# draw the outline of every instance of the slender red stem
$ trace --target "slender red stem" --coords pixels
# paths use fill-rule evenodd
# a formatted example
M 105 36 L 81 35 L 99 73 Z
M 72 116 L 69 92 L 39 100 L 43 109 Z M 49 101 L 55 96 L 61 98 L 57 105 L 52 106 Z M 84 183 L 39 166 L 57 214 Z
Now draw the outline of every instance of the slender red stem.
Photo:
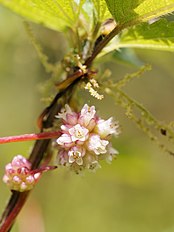
M 61 136 L 60 135 L 60 131 L 54 131 L 50 132 L 44 132 L 36 134 L 32 133 L 34 134 L 25 134 L 16 136 L 12 136 L 2 137 L 0 139 L 0 144 L 2 144 L 14 142 L 20 142 L 25 141 L 40 140 L 54 138 Z

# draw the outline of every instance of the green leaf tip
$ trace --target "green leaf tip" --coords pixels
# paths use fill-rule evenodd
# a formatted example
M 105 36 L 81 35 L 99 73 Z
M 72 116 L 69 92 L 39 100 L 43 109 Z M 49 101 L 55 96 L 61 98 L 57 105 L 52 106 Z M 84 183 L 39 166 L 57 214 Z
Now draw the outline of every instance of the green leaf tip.
M 144 23 L 141 24 L 128 29 L 123 32 L 120 38 L 119 44 L 119 48 L 124 47 L 132 47 L 143 48 L 168 51 L 174 51 L 174 22 L 170 22 L 165 19 L 160 19 L 160 20 L 152 24 Z
M 118 23 L 121 24 L 127 23 L 128 25 L 132 25 L 136 24 L 140 22 L 145 22 L 149 20 L 153 19 L 172 12 L 173 10 L 174 12 L 174 0 L 123 0 L 106 0 L 106 2 L 111 13 Z

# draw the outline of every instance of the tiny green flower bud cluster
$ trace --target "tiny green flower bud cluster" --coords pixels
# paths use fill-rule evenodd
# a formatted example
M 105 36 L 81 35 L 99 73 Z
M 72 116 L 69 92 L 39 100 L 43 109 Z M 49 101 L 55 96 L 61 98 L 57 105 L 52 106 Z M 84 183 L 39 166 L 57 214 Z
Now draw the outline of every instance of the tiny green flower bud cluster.
M 119 128 L 118 123 L 113 122 L 113 118 L 109 118 L 108 120 L 104 120 L 100 118 L 96 115 L 96 111 L 94 106 L 89 107 L 86 103 L 79 113 L 73 112 L 71 108 L 67 105 L 65 105 L 65 109 L 62 109 L 61 113 L 56 117 L 62 119 L 63 124 L 61 126 L 61 136 L 57 139 L 57 143 L 59 148 L 58 157 L 58 164 L 63 166 L 67 166 L 69 167 L 78 173 L 81 170 L 85 169 L 89 169 L 94 170 L 100 167 L 99 161 L 103 159 L 109 162 L 111 162 L 113 158 L 118 152 L 112 146 L 110 140 L 112 135 L 119 135 Z

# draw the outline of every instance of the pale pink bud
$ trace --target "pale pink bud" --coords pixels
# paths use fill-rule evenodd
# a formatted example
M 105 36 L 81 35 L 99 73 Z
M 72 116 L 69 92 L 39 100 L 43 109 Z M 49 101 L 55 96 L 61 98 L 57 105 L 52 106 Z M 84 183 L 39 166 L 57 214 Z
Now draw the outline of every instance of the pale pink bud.
M 87 104 L 85 104 L 82 109 L 80 113 L 80 116 L 78 122 L 79 123 L 84 126 L 87 127 L 89 124 L 91 120 L 95 118 L 96 111 L 94 106 L 89 107 Z
M 94 118 L 92 119 L 91 119 L 86 127 L 90 132 L 93 130 L 96 125 L 96 119 Z
M 63 134 L 57 139 L 57 143 L 63 147 L 68 148 L 73 146 L 73 142 L 70 135 L 68 134 Z
M 27 177 L 26 178 L 26 182 L 30 184 L 34 183 L 36 177 L 36 179 L 39 177 L 35 176 L 31 176 L 31 175 Z M 40 174 L 39 172 L 38 174 Z
M 58 162 L 59 164 L 65 166 L 68 162 L 68 157 L 69 159 L 68 154 L 69 153 L 65 150 L 61 150 L 58 155 Z
M 26 183 L 24 182 L 22 182 L 20 186 L 21 193 L 22 192 L 27 191 L 31 189 L 28 189 L 28 187 Z M 18 191 L 17 188 L 16 190 Z
M 101 140 L 99 135 L 95 134 L 92 134 L 89 138 L 88 142 L 87 143 L 87 147 L 89 151 L 93 151 L 96 155 L 105 154 L 107 151 L 106 147 L 109 143 L 109 141 L 105 140 Z
M 69 133 L 69 129 L 72 128 L 72 125 L 67 124 L 63 124 L 62 126 L 61 124 L 61 129 L 62 133 L 64 133 L 68 134 Z
M 5 171 L 12 174 L 13 173 L 15 172 L 15 169 L 14 171 L 11 163 L 7 164 L 5 167 Z
M 113 134 L 114 134 L 118 135 L 119 133 L 118 128 L 118 124 L 114 122 L 113 123 L 113 119 L 112 117 L 107 120 L 102 120 L 102 119 L 98 121 L 94 129 L 94 132 L 100 135 L 101 138 L 105 138 L 110 135 Z
M 10 178 L 6 175 L 3 176 L 3 181 L 4 183 L 8 183 Z
M 9 186 L 11 190 L 15 190 L 20 192 L 27 191 L 31 190 L 37 182 L 39 180 L 40 174 L 41 173 L 34 174 L 30 171 L 31 165 L 31 163 L 24 157 L 20 155 L 18 155 L 14 157 L 11 163 L 7 164 L 5 168 L 5 174 L 3 178 L 3 181 Z
M 88 134 L 89 130 L 79 124 L 76 125 L 69 129 L 69 133 L 71 136 L 71 138 L 73 142 L 77 141 L 81 141 L 83 142 L 88 138 Z
M 74 112 L 70 114 L 68 113 L 66 116 L 66 122 L 71 125 L 73 125 L 77 124 L 78 118 L 78 114 Z
M 41 177 L 41 172 L 38 172 L 34 174 L 34 179 L 38 179 L 37 180 Z M 46 171 L 51 170 L 52 168 L 51 166 L 50 169 L 48 168 L 47 170 L 47 167 L 45 167 L 45 170 L 44 169 L 43 167 L 43 171 L 44 171 Z M 54 170 L 55 167 L 53 167 Z M 38 169 L 38 171 L 39 171 L 39 170 Z
M 11 166 L 14 167 L 22 167 L 23 166 L 28 168 L 29 170 L 31 166 L 31 165 L 29 161 L 24 157 L 22 155 L 18 155 L 14 157 L 11 163 Z
M 78 114 L 72 111 L 70 107 L 69 108 L 69 104 L 68 106 L 66 103 L 65 108 L 63 108 L 56 118 L 60 118 L 64 120 L 67 124 L 73 125 L 77 124 L 78 116 Z
M 65 106 L 65 108 L 62 108 L 61 111 L 56 117 L 57 118 L 64 119 L 62 120 L 66 121 L 66 118 L 67 114 L 72 114 L 73 113 L 71 109 L 67 103 Z
M 19 176 L 14 176 L 12 179 L 15 185 L 16 184 L 20 184 L 22 181 Z

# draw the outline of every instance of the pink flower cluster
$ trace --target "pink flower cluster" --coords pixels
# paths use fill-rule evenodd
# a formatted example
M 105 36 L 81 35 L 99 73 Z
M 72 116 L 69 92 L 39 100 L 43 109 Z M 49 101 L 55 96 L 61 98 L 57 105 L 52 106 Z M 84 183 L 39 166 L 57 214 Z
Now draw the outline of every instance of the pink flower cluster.
M 7 164 L 5 168 L 5 174 L 3 177 L 3 181 L 9 186 L 11 190 L 15 190 L 20 192 L 27 191 L 32 189 L 39 179 L 41 174 L 40 172 L 35 173 L 31 171 L 31 163 L 24 157 L 20 155 L 18 155 L 14 157 L 11 163 Z
M 113 118 L 109 118 L 108 120 L 104 120 L 100 118 L 96 115 L 96 111 L 94 106 L 89 107 L 86 103 L 79 113 L 73 112 L 69 106 L 65 104 L 65 109 L 62 109 L 61 113 L 56 117 L 62 119 L 63 124 L 61 126 L 61 136 L 57 139 L 57 143 L 59 147 L 58 159 L 59 165 L 69 166 L 77 172 L 85 168 L 90 169 L 95 169 L 100 166 L 99 162 L 102 158 L 108 161 L 112 161 L 114 155 L 118 153 L 111 145 L 110 140 L 112 134 L 118 135 L 119 133 L 118 123 L 114 123 Z

